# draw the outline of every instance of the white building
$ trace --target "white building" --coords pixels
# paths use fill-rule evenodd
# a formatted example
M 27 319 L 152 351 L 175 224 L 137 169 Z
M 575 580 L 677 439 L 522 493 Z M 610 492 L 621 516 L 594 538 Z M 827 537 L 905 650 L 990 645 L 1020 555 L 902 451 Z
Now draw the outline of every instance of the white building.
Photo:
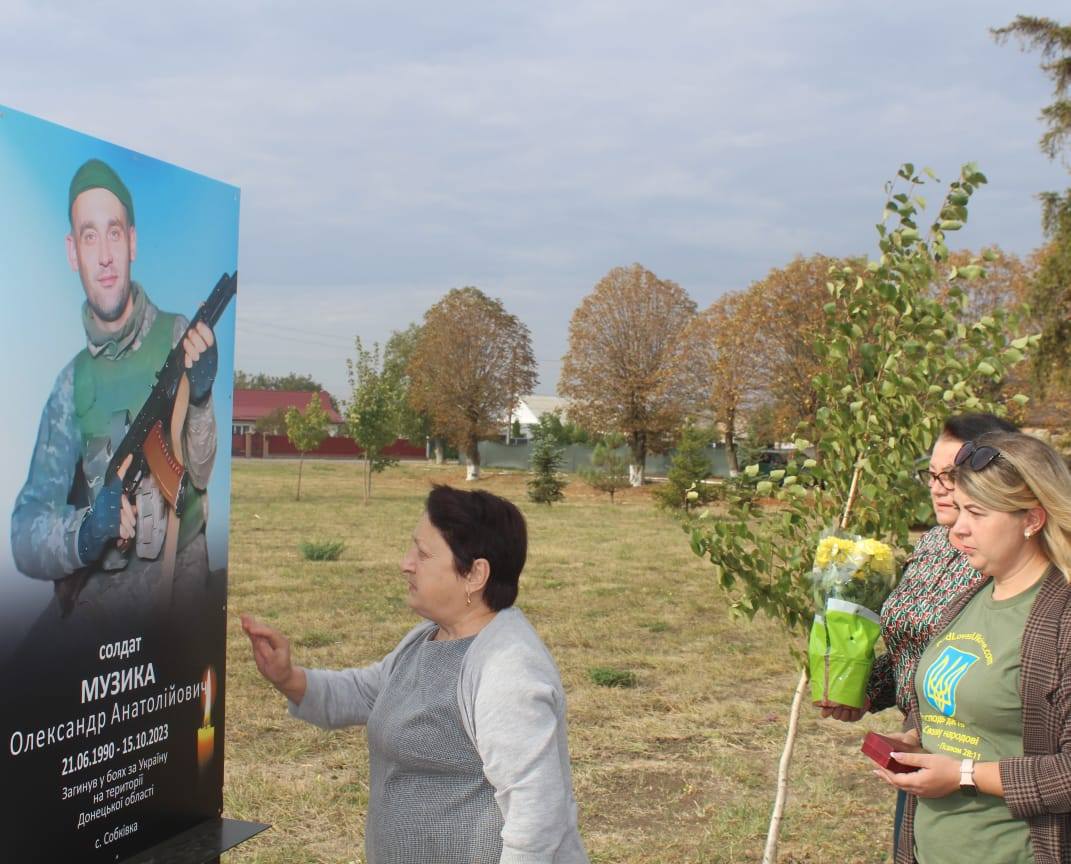
M 521 438 L 531 438 L 533 428 L 538 425 L 540 419 L 544 414 L 558 412 L 563 422 L 567 421 L 566 411 L 568 403 L 566 399 L 556 396 L 548 395 L 529 394 L 521 397 L 517 405 L 508 420 L 509 433 L 506 438 L 513 437 L 513 425 L 515 420 L 519 423 Z

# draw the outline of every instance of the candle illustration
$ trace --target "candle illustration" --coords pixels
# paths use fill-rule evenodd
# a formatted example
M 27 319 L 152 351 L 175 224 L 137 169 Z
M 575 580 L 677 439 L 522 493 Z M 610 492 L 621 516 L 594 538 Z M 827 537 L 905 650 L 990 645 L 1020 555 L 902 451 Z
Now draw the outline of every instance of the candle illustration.
M 214 754 L 214 728 L 212 724 L 211 712 L 216 693 L 216 675 L 213 667 L 207 667 L 202 680 L 202 688 L 201 701 L 203 712 L 203 724 L 197 731 L 197 755 L 198 765 L 201 770 L 205 770 L 211 762 Z

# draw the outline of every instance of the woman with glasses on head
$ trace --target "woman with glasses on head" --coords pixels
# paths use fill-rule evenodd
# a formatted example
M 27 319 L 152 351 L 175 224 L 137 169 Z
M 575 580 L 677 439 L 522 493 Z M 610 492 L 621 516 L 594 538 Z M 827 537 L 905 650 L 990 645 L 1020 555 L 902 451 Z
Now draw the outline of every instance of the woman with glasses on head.
M 937 524 L 920 538 L 906 563 L 900 581 L 881 609 L 881 629 L 886 652 L 875 661 L 868 686 L 866 707 L 862 709 L 830 704 L 822 706 L 822 716 L 850 722 L 857 721 L 867 711 L 876 712 L 895 706 L 906 716 L 911 704 L 910 695 L 917 663 L 949 601 L 965 589 L 979 582 L 982 577 L 950 541 L 949 528 L 957 519 L 953 498 L 953 459 L 964 443 L 991 432 L 1016 432 L 1018 427 L 991 414 L 974 413 L 948 417 L 936 442 L 927 466 L 919 470 L 919 479 L 928 487 Z M 898 834 L 907 795 L 900 794 L 897 801 L 894 834 Z
M 894 754 L 895 759 L 920 770 L 899 775 L 879 768 L 875 773 L 910 796 L 896 854 L 897 864 L 1008 862 L 1012 864 L 1065 864 L 1071 860 L 1071 583 L 1071 474 L 1060 455 L 1039 440 L 1022 434 L 992 433 L 962 445 L 954 460 L 954 502 L 958 514 L 950 533 L 983 580 L 950 602 L 919 662 L 910 695 L 912 729 L 899 736 L 905 752 Z
M 949 600 L 961 591 L 979 581 L 981 577 L 949 539 L 949 528 L 957 518 L 953 497 L 953 459 L 964 443 L 991 432 L 1016 432 L 1018 427 L 991 414 L 966 414 L 948 417 L 932 451 L 928 466 L 920 469 L 919 478 L 929 490 L 937 524 L 920 538 L 906 563 L 900 581 L 881 609 L 882 636 L 887 651 L 875 661 L 868 688 L 866 709 L 830 705 L 822 706 L 822 716 L 856 722 L 866 711 L 877 712 L 896 705 L 906 716 L 910 705 L 910 689 L 918 660 Z

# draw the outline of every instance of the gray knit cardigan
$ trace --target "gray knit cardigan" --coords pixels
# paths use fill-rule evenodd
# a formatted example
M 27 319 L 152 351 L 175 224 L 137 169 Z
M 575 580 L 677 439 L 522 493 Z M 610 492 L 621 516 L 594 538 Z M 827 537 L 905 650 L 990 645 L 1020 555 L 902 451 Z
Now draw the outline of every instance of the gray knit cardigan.
M 513 607 L 501 611 L 475 636 L 462 664 L 457 687 L 457 698 L 464 728 L 479 754 L 503 818 L 501 864 L 587 864 L 588 860 L 579 833 L 568 751 L 564 692 L 556 665 L 542 641 L 520 610 Z M 377 696 L 390 676 L 397 658 L 405 647 L 430 635 L 437 625 L 425 620 L 412 629 L 388 656 L 368 667 L 335 671 L 307 669 L 307 690 L 300 704 L 289 703 L 291 715 L 326 729 L 366 724 Z

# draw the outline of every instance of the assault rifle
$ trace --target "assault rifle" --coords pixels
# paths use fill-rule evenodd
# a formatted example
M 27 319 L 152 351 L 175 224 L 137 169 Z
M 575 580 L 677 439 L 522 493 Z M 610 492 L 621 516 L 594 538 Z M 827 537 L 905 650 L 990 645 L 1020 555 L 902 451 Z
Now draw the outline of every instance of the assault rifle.
M 114 480 L 127 456 L 133 460 L 122 479 L 123 493 L 131 496 L 147 470 L 151 473 L 166 500 L 174 508 L 177 518 L 182 516 L 187 480 L 185 469 L 174 456 L 165 431 L 171 416 L 180 381 L 185 371 L 184 338 L 202 322 L 213 328 L 237 290 L 237 272 L 222 275 L 207 299 L 197 311 L 183 336 L 169 354 L 149 395 L 110 460 L 104 478 L 105 485 Z
M 188 481 L 185 467 L 174 455 L 167 432 L 181 380 L 185 371 L 185 352 L 183 346 L 184 337 L 202 321 L 213 329 L 237 289 L 237 272 L 222 275 L 206 301 L 197 310 L 186 331 L 171 350 L 163 366 L 156 374 L 156 383 L 110 459 L 104 478 L 105 485 L 115 480 L 123 463 L 129 456 L 132 460 L 122 479 L 123 494 L 130 497 L 147 472 L 152 474 L 160 491 L 174 510 L 175 518 L 181 518 Z M 63 618 L 70 614 L 93 569 L 92 564 L 54 583 Z M 70 502 L 78 506 L 87 506 L 77 487 L 84 485 L 79 462 Z

